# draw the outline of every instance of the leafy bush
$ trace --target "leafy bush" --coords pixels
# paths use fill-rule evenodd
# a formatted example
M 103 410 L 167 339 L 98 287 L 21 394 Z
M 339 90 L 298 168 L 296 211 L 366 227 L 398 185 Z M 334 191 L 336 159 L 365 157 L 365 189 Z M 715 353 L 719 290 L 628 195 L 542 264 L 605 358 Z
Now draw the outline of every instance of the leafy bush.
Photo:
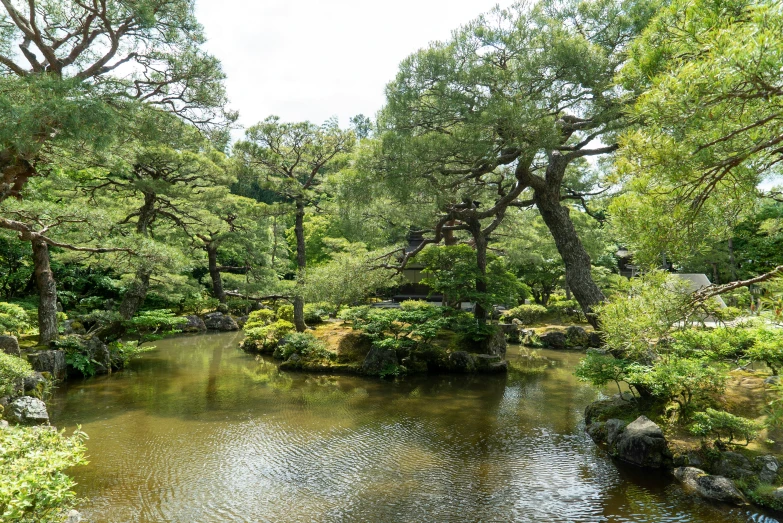
M 422 305 L 418 302 L 412 302 L 398 308 L 384 308 L 358 307 L 342 310 L 338 317 L 347 321 L 351 321 L 353 328 L 364 331 L 374 342 L 375 346 L 394 349 L 413 349 L 425 345 L 438 334 L 439 330 L 447 326 L 453 320 L 444 316 L 442 307 Z
M 576 322 L 582 322 L 587 321 L 580 306 L 576 300 L 559 299 L 559 295 L 552 296 L 552 297 L 547 305 L 546 309 L 549 314 L 555 315 L 562 319 L 564 317 Z
M 725 367 L 705 360 L 693 358 L 686 358 L 672 355 L 667 358 L 662 358 L 658 360 L 651 366 L 635 363 L 627 367 L 626 381 L 638 388 L 643 387 L 653 395 L 661 399 L 677 403 L 680 407 L 679 413 L 682 420 L 689 417 L 693 400 L 706 400 L 712 395 L 720 394 L 724 391 L 727 378 Z
M 226 300 L 226 305 L 230 314 L 244 314 L 251 308 L 255 301 L 250 300 L 235 298 Z M 217 305 L 214 307 L 217 308 Z
M 532 324 L 542 320 L 547 314 L 547 308 L 541 305 L 533 304 L 525 304 L 511 309 L 503 313 L 502 320 L 507 323 L 511 322 L 514 318 L 526 325 Z
M 783 329 L 767 328 L 760 328 L 752 330 L 755 337 L 753 345 L 745 351 L 745 357 L 751 360 L 765 363 L 771 370 L 773 375 L 777 375 L 780 368 L 783 367 Z
M 108 345 L 112 361 L 117 360 L 122 367 L 126 366 L 130 361 L 144 353 L 149 352 L 156 349 L 156 346 L 147 345 L 141 347 L 138 341 L 130 341 L 126 342 L 118 341 L 114 341 Z
M 274 321 L 275 315 L 274 311 L 267 309 L 260 309 L 251 312 L 244 326 L 245 330 L 266 326 L 267 325 Z
M 284 336 L 294 330 L 294 324 L 288 321 L 280 319 L 265 326 L 251 328 L 245 330 L 246 338 L 255 343 L 257 349 L 262 350 L 271 350 L 277 346 Z
M 73 491 L 74 481 L 64 473 L 65 469 L 86 463 L 84 456 L 86 435 L 78 429 L 71 437 L 46 427 L 10 427 L 0 431 L 0 521 L 12 521 L 22 523 L 51 523 L 64 521 L 66 513 L 76 505 L 77 499 Z
M 220 303 L 218 299 L 201 294 L 196 294 L 185 298 L 180 306 L 180 309 L 183 314 L 201 314 L 206 311 L 211 311 L 216 309 Z
M 303 333 L 293 332 L 286 335 L 280 342 L 274 352 L 273 356 L 277 358 L 287 360 L 293 353 L 299 353 L 302 357 L 307 359 L 332 360 L 336 359 L 336 354 L 327 349 L 325 343 L 309 333 Z
M 320 307 L 319 304 L 314 304 L 308 303 L 304 305 L 304 319 L 307 324 L 316 324 L 324 322 L 323 317 L 329 314 L 326 310 Z
M 708 408 L 703 412 L 698 412 L 693 415 L 694 422 L 690 429 L 692 434 L 705 438 L 709 436 L 717 437 L 718 446 L 727 445 L 740 445 L 735 440 L 740 438 L 745 440 L 744 447 L 757 437 L 762 425 L 749 419 L 733 415 L 727 412 Z
M 176 329 L 189 321 L 183 317 L 175 316 L 169 309 L 155 309 L 141 312 L 129 320 L 125 322 L 129 334 L 139 334 L 139 340 L 146 340 L 159 339 L 163 335 L 172 334 L 180 331 Z
M 626 360 L 619 359 L 607 354 L 602 354 L 594 350 L 590 350 L 584 359 L 580 361 L 575 371 L 575 375 L 582 381 L 588 382 L 596 387 L 603 388 L 608 383 L 613 381 L 616 385 L 619 393 L 622 394 L 621 383 L 626 382 L 628 369 L 631 363 Z
M 276 312 L 276 316 L 278 320 L 282 320 L 290 322 L 294 322 L 294 306 L 289 304 L 285 304 L 278 307 Z
M 7 354 L 4 352 L 0 351 L 0 396 L 11 396 L 17 393 L 21 380 L 31 375 L 33 372 L 32 368 L 28 362 L 19 357 Z
M 0 334 L 5 333 L 10 333 L 16 335 L 22 334 L 31 327 L 27 311 L 18 305 L 4 302 L 0 302 Z

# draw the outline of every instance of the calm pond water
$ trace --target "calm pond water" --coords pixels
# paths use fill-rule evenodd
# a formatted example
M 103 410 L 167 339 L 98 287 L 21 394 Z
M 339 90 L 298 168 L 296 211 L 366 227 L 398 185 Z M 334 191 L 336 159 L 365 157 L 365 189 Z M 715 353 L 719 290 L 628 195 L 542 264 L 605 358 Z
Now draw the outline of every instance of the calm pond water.
M 127 371 L 61 386 L 50 406 L 54 424 L 71 430 L 79 423 L 88 434 L 89 466 L 74 469 L 79 495 L 88 498 L 81 510 L 90 522 L 360 522 L 700 522 L 777 521 L 753 510 L 710 505 L 681 491 L 671 480 L 617 466 L 583 434 L 582 411 L 597 394 L 571 375 L 580 355 L 540 350 L 547 362 L 532 363 L 511 354 L 514 370 L 500 377 L 438 376 L 392 382 L 343 376 L 319 376 L 278 372 L 275 364 L 237 351 L 241 334 L 228 333 L 176 338 L 157 342 L 158 349 L 135 361 Z

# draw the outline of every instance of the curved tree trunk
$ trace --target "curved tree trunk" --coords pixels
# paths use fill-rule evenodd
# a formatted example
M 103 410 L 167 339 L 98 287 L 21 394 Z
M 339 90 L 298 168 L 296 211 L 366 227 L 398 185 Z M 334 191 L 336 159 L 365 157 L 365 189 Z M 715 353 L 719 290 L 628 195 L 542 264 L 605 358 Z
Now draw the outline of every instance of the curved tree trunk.
M 304 304 L 303 293 L 305 281 L 306 259 L 304 229 L 303 224 L 305 207 L 304 203 L 301 199 L 297 199 L 296 204 L 295 227 L 295 232 L 297 247 L 297 276 L 294 303 L 294 322 L 297 332 L 303 332 L 307 329 L 304 318 Z
M 565 265 L 566 283 L 593 327 L 597 327 L 597 319 L 593 311 L 594 306 L 604 301 L 605 297 L 592 278 L 591 271 L 591 260 L 580 239 L 569 216 L 569 209 L 561 204 L 559 191 L 550 190 L 536 190 L 534 194 L 534 200 L 544 221 L 553 237 L 559 253 Z
M 217 264 L 217 246 L 215 242 L 211 242 L 206 244 L 206 248 L 208 255 L 208 264 L 210 276 L 212 281 L 213 293 L 220 303 L 226 303 L 226 295 L 223 286 L 221 274 Z
M 471 230 L 474 240 L 476 252 L 476 257 L 478 272 L 476 280 L 475 289 L 479 296 L 487 294 L 487 281 L 486 277 L 487 263 L 487 249 L 488 241 L 485 234 L 481 230 L 480 222 L 477 221 L 477 227 Z M 474 318 L 480 322 L 486 322 L 487 316 L 487 311 L 482 304 L 477 301 L 474 308 Z
M 34 236 L 31 241 L 33 252 L 34 272 L 40 300 L 38 308 L 39 336 L 39 344 L 46 345 L 58 338 L 57 313 L 57 296 L 56 283 L 51 270 L 48 244 L 40 238 Z
M 126 292 L 119 307 L 119 312 L 122 319 L 127 320 L 131 319 L 144 302 L 149 287 L 151 272 L 145 269 L 139 269 L 136 274 L 136 277 L 134 281 Z

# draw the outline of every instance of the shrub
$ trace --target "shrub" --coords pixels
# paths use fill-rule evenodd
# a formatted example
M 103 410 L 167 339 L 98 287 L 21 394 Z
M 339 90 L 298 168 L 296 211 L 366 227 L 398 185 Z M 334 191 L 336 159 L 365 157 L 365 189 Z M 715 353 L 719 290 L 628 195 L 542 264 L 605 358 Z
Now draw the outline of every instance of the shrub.
M 118 341 L 114 341 L 108 345 L 111 356 L 111 361 L 119 361 L 122 367 L 126 366 L 131 360 L 146 352 L 149 352 L 156 349 L 156 346 L 147 345 L 145 346 L 139 346 L 139 341 L 130 341 L 126 342 Z
M 547 315 L 547 308 L 541 305 L 533 304 L 525 304 L 511 309 L 503 313 L 502 318 L 504 322 L 509 322 L 515 318 L 524 324 L 528 325 L 542 320 Z
M 176 328 L 188 322 L 187 318 L 176 316 L 169 309 L 155 309 L 141 312 L 126 322 L 127 332 L 131 334 L 138 334 L 140 340 L 146 340 L 159 339 L 164 335 L 172 334 L 180 331 Z
M 626 381 L 638 388 L 643 387 L 653 395 L 661 399 L 677 403 L 680 407 L 680 412 L 681 419 L 688 418 L 693 400 L 705 400 L 711 395 L 723 393 L 727 377 L 724 367 L 718 364 L 712 364 L 705 360 L 693 358 L 685 358 L 672 355 L 667 358 L 660 358 L 651 366 L 636 364 L 628 365 Z
M 21 307 L 15 304 L 0 302 L 0 334 L 5 333 L 10 333 L 16 335 L 23 333 L 31 327 L 27 312 Z
M 325 343 L 309 333 L 303 333 L 293 332 L 286 335 L 280 342 L 273 355 L 277 358 L 287 360 L 293 353 L 298 353 L 303 357 L 308 359 L 331 360 L 336 359 L 336 354 L 327 349 Z
M 259 309 L 250 313 L 244 327 L 245 330 L 249 330 L 255 328 L 262 327 L 269 324 L 274 320 L 275 314 L 272 310 L 266 309 Z
M 626 382 L 628 369 L 630 362 L 606 354 L 602 354 L 594 350 L 590 350 L 584 359 L 580 361 L 575 371 L 575 375 L 582 381 L 588 382 L 596 387 L 603 388 L 608 383 L 613 381 L 616 385 L 619 393 L 622 394 L 620 382 Z
M 182 303 L 180 307 L 183 314 L 200 314 L 206 311 L 211 311 L 216 309 L 220 303 L 219 299 L 203 295 L 198 294 L 196 295 L 192 295 L 186 298 Z
M 4 352 L 0 351 L 0 396 L 12 396 L 17 394 L 20 382 L 24 378 L 30 376 L 33 372 L 32 368 L 28 362 L 19 357 L 7 354 Z
M 247 338 L 256 343 L 257 348 L 263 350 L 272 350 L 282 340 L 284 336 L 294 330 L 294 324 L 285 320 L 278 320 L 268 325 L 244 330 Z
M 711 435 L 717 437 L 717 446 L 728 445 L 740 445 L 735 440 L 740 438 L 745 440 L 744 447 L 757 437 L 761 427 L 759 423 L 749 419 L 733 415 L 727 412 L 708 408 L 703 412 L 698 412 L 693 415 L 694 422 L 690 429 L 693 434 L 699 436 L 703 439 Z
M 765 328 L 754 329 L 755 341 L 752 346 L 745 351 L 745 355 L 748 359 L 765 363 L 771 370 L 773 375 L 777 375 L 780 368 L 783 367 L 783 329 Z
M 316 324 L 324 322 L 323 317 L 326 316 L 328 317 L 328 312 L 319 306 L 319 304 L 314 304 L 308 303 L 304 305 L 304 319 L 307 324 Z
M 74 481 L 63 472 L 67 468 L 87 463 L 84 457 L 86 435 L 78 430 L 70 437 L 47 427 L 10 427 L 0 431 L 0 521 L 13 521 L 23 523 L 51 523 L 64 521 L 66 513 L 75 506 L 77 499 L 73 491 Z
M 289 304 L 280 305 L 277 309 L 276 315 L 279 320 L 284 320 L 290 322 L 294 322 L 294 306 Z
M 581 308 L 576 300 L 570 299 L 572 300 L 560 299 L 557 295 L 552 297 L 547 305 L 546 309 L 549 314 L 555 315 L 562 319 L 563 318 L 568 318 L 575 322 L 586 321 L 586 319 Z

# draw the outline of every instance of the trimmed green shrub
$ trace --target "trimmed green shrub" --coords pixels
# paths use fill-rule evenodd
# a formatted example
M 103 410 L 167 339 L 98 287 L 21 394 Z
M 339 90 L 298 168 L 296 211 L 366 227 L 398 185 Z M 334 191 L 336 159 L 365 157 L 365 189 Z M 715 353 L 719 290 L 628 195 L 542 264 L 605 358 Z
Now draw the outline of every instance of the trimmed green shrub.
M 246 339 L 255 343 L 256 349 L 264 351 L 270 351 L 274 349 L 283 338 L 287 334 L 294 330 L 294 324 L 285 320 L 278 320 L 268 325 L 245 330 Z
M 66 513 L 74 507 L 78 501 L 73 490 L 75 482 L 62 471 L 74 466 L 87 463 L 84 457 L 86 434 L 78 430 L 71 436 L 65 436 L 64 431 L 58 432 L 47 427 L 10 427 L 0 431 L 0 521 L 27 523 L 59 523 L 65 520 Z
M 274 321 L 275 315 L 274 311 L 267 309 L 259 309 L 261 310 L 252 311 L 249 315 L 244 327 L 246 331 L 251 329 L 265 326 Z
M 294 320 L 294 306 L 289 304 L 280 305 L 277 309 L 276 315 L 279 320 L 283 320 L 291 322 L 295 321 Z
M 7 354 L 4 352 L 0 351 L 0 396 L 9 396 L 17 394 L 20 381 L 26 377 L 30 376 L 33 372 L 32 368 L 28 362 L 19 357 Z
M 760 424 L 752 420 L 734 415 L 727 412 L 708 408 L 703 412 L 698 412 L 693 415 L 694 422 L 690 429 L 691 433 L 705 439 L 708 435 L 717 437 L 716 442 L 718 446 L 731 445 L 741 445 L 735 440 L 740 439 L 746 440 L 742 446 L 746 446 L 757 437 L 761 428 Z
M 0 334 L 9 333 L 16 335 L 23 333 L 31 327 L 27 312 L 21 307 L 15 304 L 0 302 Z
M 506 311 L 502 315 L 502 320 L 507 323 L 511 322 L 514 318 L 525 324 L 528 325 L 541 321 L 546 316 L 548 311 L 547 308 L 541 305 L 533 304 L 524 304 Z
M 318 339 L 310 333 L 305 333 L 291 332 L 282 339 L 272 355 L 276 358 L 286 360 L 294 353 L 300 354 L 303 358 L 311 360 L 332 360 L 336 359 L 336 354 L 328 350 L 324 342 Z

